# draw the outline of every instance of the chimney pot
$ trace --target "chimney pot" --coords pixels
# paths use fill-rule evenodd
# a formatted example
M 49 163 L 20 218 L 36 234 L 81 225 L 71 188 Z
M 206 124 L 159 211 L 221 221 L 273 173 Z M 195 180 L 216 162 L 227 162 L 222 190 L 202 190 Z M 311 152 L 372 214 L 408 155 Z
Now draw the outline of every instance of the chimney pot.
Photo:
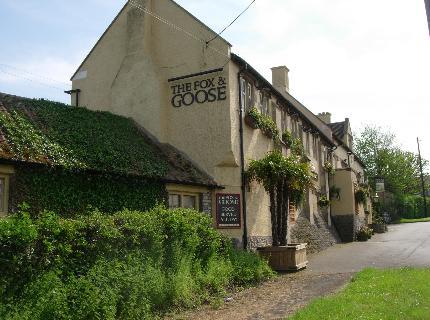
M 329 124 L 331 123 L 331 113 L 327 112 L 322 112 L 317 115 L 318 118 L 324 122 L 324 123 Z

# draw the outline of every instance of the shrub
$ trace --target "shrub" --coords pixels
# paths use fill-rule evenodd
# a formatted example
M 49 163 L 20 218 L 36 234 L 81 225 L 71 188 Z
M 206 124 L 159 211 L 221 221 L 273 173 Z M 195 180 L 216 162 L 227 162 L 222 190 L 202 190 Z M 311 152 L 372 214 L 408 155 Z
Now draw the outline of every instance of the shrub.
M 212 219 L 208 216 L 192 210 L 181 209 L 169 210 L 159 207 L 147 212 L 141 212 L 125 210 L 111 215 L 105 215 L 96 210 L 74 218 L 64 218 L 46 210 L 33 218 L 24 206 L 18 214 L 0 220 L 0 319 L 151 319 L 172 307 L 191 307 L 208 300 L 210 296 L 222 294 L 230 286 L 252 284 L 266 279 L 274 275 L 266 263 L 254 254 L 234 250 L 228 240 L 212 228 Z
M 319 197 L 318 202 L 318 206 L 321 208 L 325 208 L 329 206 L 330 205 L 330 201 L 327 197 L 326 195 L 323 195 Z
M 356 234 L 356 239 L 359 241 L 366 241 L 372 237 L 373 231 L 372 229 L 368 227 L 363 225 L 358 231 Z
M 244 285 L 257 283 L 268 279 L 272 277 L 274 273 L 267 263 L 255 254 L 243 251 L 232 251 L 230 258 L 232 262 L 233 266 L 233 283 L 240 285 Z

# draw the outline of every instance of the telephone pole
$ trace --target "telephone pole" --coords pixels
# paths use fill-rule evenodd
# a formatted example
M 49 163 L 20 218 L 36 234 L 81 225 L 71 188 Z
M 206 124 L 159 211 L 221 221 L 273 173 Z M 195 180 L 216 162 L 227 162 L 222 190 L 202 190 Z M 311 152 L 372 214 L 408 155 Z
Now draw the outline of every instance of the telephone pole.
M 427 18 L 429 27 L 429 34 L 430 32 L 430 0 L 424 0 L 425 2 L 426 10 L 427 14 Z
M 425 217 L 427 217 L 427 209 L 426 196 L 424 179 L 423 172 L 422 164 L 422 160 L 420 150 L 419 138 L 417 138 L 418 151 L 419 161 L 420 171 L 421 175 L 422 193 L 424 204 Z

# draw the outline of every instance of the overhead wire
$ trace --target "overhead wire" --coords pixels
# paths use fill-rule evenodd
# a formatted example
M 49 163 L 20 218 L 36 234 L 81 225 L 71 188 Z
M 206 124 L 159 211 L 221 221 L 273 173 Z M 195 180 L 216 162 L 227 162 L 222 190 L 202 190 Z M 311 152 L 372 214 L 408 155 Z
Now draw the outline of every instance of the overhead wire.
M 173 29 L 177 31 L 183 32 L 185 34 L 189 37 L 201 43 L 206 46 L 206 48 L 210 49 L 215 52 L 225 57 L 230 58 L 229 54 L 221 52 L 221 51 L 217 49 L 212 46 L 208 46 L 206 40 L 199 37 L 181 27 L 158 15 L 147 8 L 137 3 L 133 0 L 128 1 L 132 6 L 145 13 L 146 13 L 161 22 L 169 26 Z
M 49 87 L 53 89 L 64 91 L 64 87 L 62 88 L 49 84 L 48 84 L 45 82 L 44 82 L 29 78 L 25 76 L 21 75 L 8 71 L 7 71 L 0 67 L 0 72 L 16 78 L 21 79 L 44 86 Z
M 41 79 L 51 82 L 67 86 L 70 86 L 70 83 L 68 83 L 50 78 L 45 76 L 41 76 L 23 69 L 18 68 L 13 66 L 2 63 L 0 63 L 0 67 L 6 68 L 8 69 L 12 69 L 20 73 L 22 73 Z
M 207 46 L 208 44 L 216 39 L 221 36 L 222 32 L 223 33 L 231 26 L 247 11 L 256 1 L 257 0 L 253 0 L 236 18 L 229 24 L 223 29 L 214 37 L 208 41 L 206 43 Z
M 222 30 L 214 37 L 208 41 L 199 37 L 183 28 L 158 15 L 147 8 L 139 4 L 133 0 L 129 0 L 130 4 L 137 9 L 151 16 L 157 20 L 167 25 L 175 30 L 183 33 L 192 39 L 201 43 L 207 48 L 220 55 L 228 58 L 227 62 L 222 66 L 225 67 L 231 59 L 230 55 L 226 53 L 222 52 L 212 46 L 208 44 L 216 39 L 232 25 L 253 5 L 256 0 L 254 0 L 228 25 Z M 24 79 L 24 80 L 55 89 L 61 90 L 63 91 L 65 89 L 45 82 L 47 81 L 56 83 L 61 84 L 70 88 L 70 84 L 65 82 L 60 81 L 43 76 L 38 75 L 28 71 L 11 66 L 6 64 L 0 63 L 0 72 L 16 78 Z M 36 80 L 23 75 L 24 74 L 30 75 L 35 78 L 38 78 L 45 81 Z M 4 69 L 5 68 L 15 70 L 15 73 Z

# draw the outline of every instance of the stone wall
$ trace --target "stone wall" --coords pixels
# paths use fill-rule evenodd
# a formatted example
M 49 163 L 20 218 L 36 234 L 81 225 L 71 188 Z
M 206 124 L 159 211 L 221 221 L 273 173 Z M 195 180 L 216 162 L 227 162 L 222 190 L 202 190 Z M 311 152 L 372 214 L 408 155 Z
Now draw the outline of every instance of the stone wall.
M 202 193 L 201 196 L 201 211 L 206 213 L 210 215 L 211 213 L 212 215 L 212 197 L 210 192 L 206 192 L 208 193 Z
M 251 250 L 255 250 L 259 247 L 267 247 L 272 245 L 272 237 L 270 236 L 250 236 L 252 237 L 248 237 L 248 248 Z
M 339 236 L 334 228 L 329 226 L 328 225 L 323 218 L 319 213 L 314 213 L 314 224 L 311 224 L 309 220 L 305 216 L 301 214 L 298 218 L 295 224 L 291 226 L 289 234 L 290 234 L 290 243 L 308 243 L 307 249 L 307 253 L 314 253 L 322 251 L 335 244 L 340 242 Z

